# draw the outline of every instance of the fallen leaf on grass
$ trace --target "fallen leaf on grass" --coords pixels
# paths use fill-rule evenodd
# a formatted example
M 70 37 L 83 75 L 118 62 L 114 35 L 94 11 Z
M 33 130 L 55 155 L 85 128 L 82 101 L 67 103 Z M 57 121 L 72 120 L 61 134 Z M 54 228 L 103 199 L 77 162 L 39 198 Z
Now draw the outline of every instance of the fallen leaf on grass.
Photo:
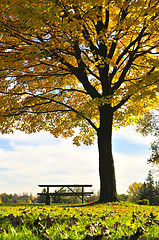
M 78 220 L 75 216 L 74 214 L 74 216 L 70 218 L 71 222 L 75 222 L 76 224 L 78 221 Z
M 98 232 L 97 231 L 94 226 L 90 223 L 91 224 L 86 225 L 85 228 L 86 229 L 94 233 Z
M 55 221 L 54 219 L 48 216 L 47 215 L 46 222 L 47 228 L 52 227 L 52 226 Z
M 147 226 L 151 226 L 153 224 L 151 220 L 149 220 L 144 224 Z
M 153 219 L 157 217 L 158 216 L 154 215 L 151 211 L 150 216 L 150 218 Z
M 104 226 L 106 227 L 102 227 L 101 230 L 101 234 L 104 235 L 105 235 L 105 236 L 110 234 L 110 229 L 109 231 L 108 227 Z
M 25 215 L 31 214 L 32 215 L 31 211 L 28 209 L 23 209 L 25 210 L 21 213 Z
M 117 222 L 110 228 L 115 228 L 116 232 L 119 227 L 120 223 L 118 222 Z
M 38 227 L 39 230 L 45 230 L 46 229 L 40 222 L 37 227 Z
M 77 222 L 72 222 L 72 221 L 67 225 L 70 227 L 71 227 L 75 225 L 76 225 L 76 226 L 80 224 Z
M 106 218 L 111 217 L 114 215 L 112 214 L 108 215 L 110 214 L 106 214 L 106 215 L 99 217 L 102 219 L 100 220 L 105 220 Z
M 20 225 L 24 225 L 24 221 L 22 217 L 20 216 L 15 217 L 13 214 L 8 214 L 10 215 L 6 216 L 3 218 L 4 220 L 7 219 L 11 222 L 12 226 L 16 227 L 16 226 Z
M 49 234 L 45 227 L 44 227 L 40 222 L 35 230 L 33 230 L 33 232 L 35 235 L 39 235 L 39 236 L 43 238 L 41 239 L 48 239 L 46 240 L 50 239 L 49 236 Z
M 39 217 L 34 221 L 34 225 L 37 227 L 39 223 L 40 221 L 41 223 L 41 218 Z
M 137 214 L 136 216 L 133 210 L 131 223 L 134 223 L 137 218 Z
M 119 239 L 122 240 L 136 240 L 140 238 L 146 231 L 142 228 L 144 227 L 138 227 L 136 232 L 133 234 L 129 236 L 124 236 L 121 238 Z
M 138 227 L 136 233 L 133 235 L 134 239 L 137 239 L 141 236 L 146 232 L 143 227 Z
M 50 239 L 49 236 L 44 233 L 44 234 L 41 235 L 42 239 L 45 240 L 49 240 Z
M 9 232 L 5 229 L 1 228 L 0 231 L 0 233 Z
M 92 217 L 92 214 L 87 213 L 88 218 L 89 217 Z
M 159 224 L 159 220 L 153 220 L 153 222 L 157 224 L 158 226 Z
M 74 240 L 68 237 L 67 239 L 63 238 L 65 239 L 61 239 L 64 240 Z
M 72 228 L 72 226 L 66 225 L 65 228 L 65 230 L 71 230 Z
M 94 226 L 97 227 L 103 227 L 102 223 L 100 222 L 96 222 L 91 224 Z
M 103 235 L 98 235 L 100 234 L 96 235 L 92 235 L 94 236 L 87 234 L 83 240 L 102 240 L 103 239 Z

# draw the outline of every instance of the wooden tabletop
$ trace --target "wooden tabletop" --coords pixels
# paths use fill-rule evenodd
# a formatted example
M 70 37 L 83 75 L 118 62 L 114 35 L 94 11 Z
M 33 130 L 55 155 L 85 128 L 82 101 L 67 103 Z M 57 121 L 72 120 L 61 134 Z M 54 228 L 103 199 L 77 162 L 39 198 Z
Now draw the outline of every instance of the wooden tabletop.
M 37 186 L 41 187 L 92 187 L 92 185 L 88 184 L 67 184 L 69 185 L 65 184 L 56 184 L 54 185 L 50 184 L 52 185 L 48 184 L 44 184 L 40 185 Z

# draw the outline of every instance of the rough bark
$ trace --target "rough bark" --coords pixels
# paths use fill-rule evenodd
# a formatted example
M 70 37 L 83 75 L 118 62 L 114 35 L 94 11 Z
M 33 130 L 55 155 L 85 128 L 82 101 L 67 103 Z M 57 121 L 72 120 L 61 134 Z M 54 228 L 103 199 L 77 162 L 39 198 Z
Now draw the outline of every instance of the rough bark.
M 98 141 L 99 159 L 99 165 L 100 185 L 100 195 L 99 202 L 108 202 L 117 201 L 116 183 L 114 166 L 114 162 L 112 152 L 112 130 L 113 112 L 110 106 L 106 105 L 108 106 L 100 107 L 100 126 L 97 133 L 98 137 Z

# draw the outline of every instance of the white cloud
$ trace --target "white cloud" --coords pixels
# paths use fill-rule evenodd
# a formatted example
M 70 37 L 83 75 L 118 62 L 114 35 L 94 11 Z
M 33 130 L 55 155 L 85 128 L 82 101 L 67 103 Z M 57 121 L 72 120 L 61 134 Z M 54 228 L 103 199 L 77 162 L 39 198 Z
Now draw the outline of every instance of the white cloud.
M 13 193 L 21 193 L 26 192 L 35 194 L 41 190 L 38 186 L 38 184 L 62 184 L 88 183 L 93 184 L 96 191 L 99 186 L 98 161 L 98 152 L 97 145 L 90 147 L 77 147 L 72 144 L 72 139 L 56 139 L 47 132 L 43 132 L 34 134 L 27 135 L 24 133 L 16 131 L 15 134 L 5 135 L 0 135 L 0 141 L 7 140 L 12 147 L 13 151 L 5 150 L 0 146 L 0 157 L 1 161 L 0 170 L 0 192 Z M 131 156 L 115 152 L 114 154 L 116 173 L 117 185 L 118 193 L 126 193 L 129 184 L 131 184 L 136 181 L 139 182 L 143 182 L 148 172 L 148 167 L 146 163 L 148 156 L 143 153 L 143 155 L 138 157 L 136 156 Z M 114 133 L 114 139 L 125 139 L 130 142 L 141 144 L 149 144 L 151 140 L 147 140 L 140 134 L 138 134 L 128 127 L 120 130 Z
M 153 142 L 154 138 L 153 136 L 149 135 L 145 137 L 143 137 L 141 133 L 136 132 L 132 126 L 126 126 L 128 127 L 123 127 L 120 129 L 116 131 L 113 131 L 113 135 L 114 139 L 118 138 L 122 138 L 125 139 L 131 143 L 146 145 L 150 145 L 151 142 Z
M 38 138 L 38 145 L 35 145 L 35 141 L 32 140 L 29 135 L 25 135 L 25 139 L 15 136 L 11 141 L 14 151 L 8 151 L 0 150 L 1 166 L 2 169 L 7 169 L 0 172 L 1 176 L 0 178 L 1 192 L 7 192 L 11 193 L 18 192 L 35 192 L 40 191 L 37 186 L 39 184 L 49 184 L 72 183 L 72 184 L 79 183 L 91 183 L 95 185 L 98 178 L 98 168 L 97 163 L 94 152 L 91 148 L 85 148 L 79 147 L 72 145 L 71 140 L 66 140 L 64 139 L 58 140 L 58 145 L 55 139 L 52 138 L 50 144 L 43 143 L 44 138 L 48 142 L 49 142 L 45 134 L 39 134 Z M 3 179 L 6 179 L 6 185 L 2 184 Z M 17 138 L 21 143 L 20 145 L 16 143 Z M 28 142 L 27 146 L 22 144 Z
M 146 155 L 140 156 L 140 158 L 136 156 L 132 156 L 121 154 L 114 153 L 114 157 L 116 173 L 116 176 L 118 193 L 126 193 L 129 185 L 133 183 L 134 182 L 142 182 L 142 184 L 147 176 L 147 175 L 150 168 L 147 164 L 148 155 Z
M 16 142 L 19 144 L 25 145 L 26 144 L 40 144 L 45 145 L 51 143 L 53 140 L 56 145 L 56 142 L 58 142 L 58 140 L 57 138 L 55 142 L 54 139 L 55 139 L 49 132 L 43 131 L 37 133 L 31 134 L 26 134 L 23 132 L 22 132 L 15 130 L 16 131 L 12 134 L 0 134 L 0 139 L 7 140 L 9 140 L 11 145 L 15 145 L 15 141 Z

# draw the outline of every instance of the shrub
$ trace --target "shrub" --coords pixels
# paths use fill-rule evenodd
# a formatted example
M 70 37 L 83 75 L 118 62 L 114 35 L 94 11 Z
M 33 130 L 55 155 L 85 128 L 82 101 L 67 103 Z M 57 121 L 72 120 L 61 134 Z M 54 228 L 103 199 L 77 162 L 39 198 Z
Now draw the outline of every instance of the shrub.
M 149 200 L 147 199 L 141 199 L 143 200 L 139 200 L 138 199 L 137 204 L 142 205 L 149 205 Z

